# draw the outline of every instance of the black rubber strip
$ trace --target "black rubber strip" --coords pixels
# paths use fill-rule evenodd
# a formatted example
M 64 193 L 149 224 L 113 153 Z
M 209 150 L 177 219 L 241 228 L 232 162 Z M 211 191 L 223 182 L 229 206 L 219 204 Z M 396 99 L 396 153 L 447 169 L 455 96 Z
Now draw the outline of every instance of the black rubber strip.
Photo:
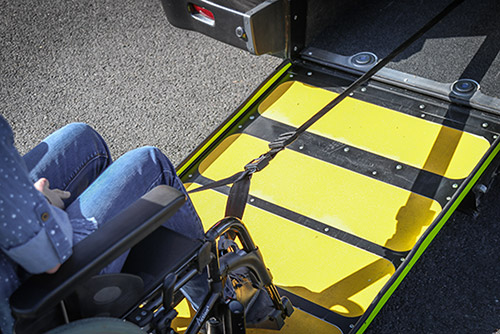
M 290 145 L 287 148 L 317 159 L 346 169 L 394 186 L 404 189 L 428 198 L 434 199 L 443 207 L 448 203 L 447 197 L 453 196 L 456 189 L 453 185 L 460 185 L 462 180 L 453 180 L 434 173 L 423 170 L 355 147 L 349 146 L 331 139 L 308 132 L 302 134 L 300 138 Z M 269 142 L 279 134 L 293 130 L 291 126 L 260 116 L 244 130 L 244 133 Z
M 390 261 L 396 269 L 402 263 L 402 259 L 406 256 L 407 252 L 397 252 L 372 242 L 336 228 L 313 219 L 282 207 L 254 196 L 250 196 L 248 202 L 251 205 L 281 217 L 318 232 L 356 247 Z M 194 180 L 189 181 L 203 185 L 209 184 L 214 181 L 199 174 Z M 224 186 L 213 190 L 229 196 L 230 187 Z

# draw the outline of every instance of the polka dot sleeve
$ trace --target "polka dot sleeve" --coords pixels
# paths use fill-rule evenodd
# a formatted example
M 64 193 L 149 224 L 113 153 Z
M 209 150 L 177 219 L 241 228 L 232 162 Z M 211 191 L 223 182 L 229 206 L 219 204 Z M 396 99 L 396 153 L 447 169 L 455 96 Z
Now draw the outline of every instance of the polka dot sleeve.
M 13 135 L 10 127 L 2 116 L 0 116 L 0 247 L 3 252 L 25 268 L 28 272 L 35 273 L 43 272 L 54 267 L 59 263 L 63 263 L 72 253 L 72 228 L 66 213 L 50 205 L 42 194 L 35 189 L 29 178 L 27 169 L 22 158 L 14 147 Z

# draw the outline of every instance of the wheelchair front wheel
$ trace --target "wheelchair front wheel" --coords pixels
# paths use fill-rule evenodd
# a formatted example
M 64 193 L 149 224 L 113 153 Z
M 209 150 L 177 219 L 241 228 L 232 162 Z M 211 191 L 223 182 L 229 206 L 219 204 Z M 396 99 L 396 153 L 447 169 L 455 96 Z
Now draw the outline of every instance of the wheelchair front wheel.
M 144 334 L 144 332 L 135 324 L 116 318 L 99 318 L 90 318 L 78 320 L 56 328 L 46 333 L 47 334 L 119 334 Z

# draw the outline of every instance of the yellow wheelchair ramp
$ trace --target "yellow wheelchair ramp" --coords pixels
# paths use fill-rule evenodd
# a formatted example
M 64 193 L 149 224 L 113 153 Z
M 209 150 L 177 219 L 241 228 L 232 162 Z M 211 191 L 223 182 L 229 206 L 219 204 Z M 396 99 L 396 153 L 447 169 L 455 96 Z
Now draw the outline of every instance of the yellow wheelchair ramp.
M 391 96 L 385 91 L 368 86 L 346 99 L 317 122 L 295 142 L 277 155 L 265 169 L 253 175 L 243 220 L 261 251 L 281 294 L 288 296 L 296 310 L 281 332 L 286 333 L 362 333 L 463 198 L 484 171 L 498 150 L 496 135 L 470 123 L 476 116 L 470 116 L 467 123 L 450 120 L 442 108 L 425 114 L 417 105 L 414 97 Z M 280 69 L 211 137 L 180 166 L 179 172 L 188 190 L 223 179 L 240 171 L 248 162 L 268 151 L 268 144 L 283 133 L 297 128 L 336 96 L 343 85 L 311 78 L 302 68 L 288 64 Z M 224 216 L 229 187 L 193 193 L 191 197 L 206 230 Z M 249 333 L 270 333 L 274 331 L 248 329 Z

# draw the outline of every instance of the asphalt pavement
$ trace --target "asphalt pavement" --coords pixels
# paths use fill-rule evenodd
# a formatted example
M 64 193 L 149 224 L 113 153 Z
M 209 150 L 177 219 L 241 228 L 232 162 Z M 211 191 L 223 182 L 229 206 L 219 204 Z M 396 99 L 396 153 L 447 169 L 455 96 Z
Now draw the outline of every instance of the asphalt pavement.
M 112 154 L 116 157 L 135 147 L 150 145 L 160 147 L 176 165 L 222 122 L 280 63 L 280 59 L 267 56 L 257 57 L 193 32 L 179 30 L 169 25 L 158 0 L 97 0 L 12 1 L 0 0 L 0 112 L 10 122 L 16 135 L 16 145 L 21 153 L 25 153 L 48 134 L 70 122 L 85 122 L 97 129 L 109 143 Z M 453 216 L 365 333 L 492 333 L 500 328 L 500 205 L 496 205 L 500 194 L 498 181 L 486 195 L 477 218 L 460 213 Z

